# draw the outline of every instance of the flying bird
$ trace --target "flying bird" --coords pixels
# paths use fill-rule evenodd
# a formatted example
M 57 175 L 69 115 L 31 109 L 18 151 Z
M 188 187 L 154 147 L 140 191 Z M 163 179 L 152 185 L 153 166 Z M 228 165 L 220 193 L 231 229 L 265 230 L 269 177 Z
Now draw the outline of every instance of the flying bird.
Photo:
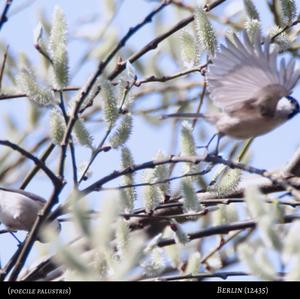
M 177 113 L 164 115 L 163 118 L 173 117 L 182 118 L 202 118 L 215 126 L 219 135 L 217 146 L 221 137 L 225 135 L 238 139 L 246 139 L 265 134 L 286 122 L 300 112 L 299 104 L 294 98 L 290 96 L 300 76 L 300 70 L 295 68 L 295 60 L 290 59 L 288 63 L 282 58 L 278 66 L 278 48 L 274 47 L 271 51 L 271 38 L 266 38 L 263 45 L 261 42 L 262 38 L 259 32 L 256 33 L 252 43 L 246 31 L 243 31 L 243 40 L 239 39 L 235 33 L 232 41 L 226 37 L 226 45 L 222 45 L 213 60 L 212 64 L 208 66 L 207 75 L 206 73 L 208 91 L 213 102 L 222 111 L 214 113 Z

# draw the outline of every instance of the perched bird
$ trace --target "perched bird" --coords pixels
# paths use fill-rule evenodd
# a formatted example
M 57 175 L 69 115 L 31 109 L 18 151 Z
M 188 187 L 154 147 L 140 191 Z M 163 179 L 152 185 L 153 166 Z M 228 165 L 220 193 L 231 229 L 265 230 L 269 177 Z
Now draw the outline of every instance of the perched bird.
M 278 50 L 276 46 L 272 51 L 270 46 L 271 38 L 266 39 L 262 45 L 261 40 L 261 34 L 257 32 L 252 43 L 246 31 L 243 32 L 243 43 L 234 33 L 233 38 L 233 42 L 227 38 L 226 45 L 221 45 L 220 50 L 215 57 L 212 64 L 208 66 L 207 75 L 207 81 L 208 91 L 214 104 L 223 111 L 215 113 L 177 113 L 164 115 L 163 118 L 173 117 L 186 118 L 202 118 L 215 126 L 220 136 L 227 135 L 239 139 L 246 139 L 258 136 L 267 133 L 285 122 L 300 112 L 299 103 L 290 95 L 300 76 L 300 70 L 295 70 L 295 62 L 292 58 L 287 64 L 284 58 L 282 58 L 278 67 Z
M 25 191 L 17 189 L 13 189 L 0 187 L 0 222 L 4 224 L 9 230 L 16 231 L 21 230 L 26 231 L 30 231 L 37 217 L 40 210 L 45 206 L 46 200 L 38 195 Z M 59 231 L 60 227 L 59 222 L 55 219 L 55 224 Z

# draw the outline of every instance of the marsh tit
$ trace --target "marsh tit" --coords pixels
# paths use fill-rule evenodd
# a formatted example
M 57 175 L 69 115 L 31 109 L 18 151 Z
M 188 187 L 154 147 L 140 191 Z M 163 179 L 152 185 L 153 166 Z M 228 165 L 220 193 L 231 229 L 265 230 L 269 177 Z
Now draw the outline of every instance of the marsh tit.
M 35 194 L 25 191 L 17 189 L 13 189 L 0 187 L 0 222 L 4 224 L 9 230 L 16 231 L 21 230 L 26 231 L 30 231 L 40 211 L 44 206 L 46 202 L 45 199 Z M 59 222 L 55 219 L 54 223 L 58 230 L 60 230 L 60 226 Z
M 246 139 L 258 136 L 267 133 L 285 122 L 300 112 L 299 105 L 297 101 L 290 95 L 300 76 L 300 70 L 295 70 L 295 62 L 292 58 L 287 64 L 282 57 L 278 68 L 277 62 L 278 50 L 276 47 L 272 51 L 270 46 L 271 38 L 266 39 L 263 46 L 261 42 L 261 36 L 258 31 L 252 43 L 248 35 L 244 30 L 243 35 L 243 43 L 234 33 L 232 41 L 226 38 L 226 45 L 221 45 L 220 50 L 213 60 L 213 64 L 208 66 L 207 75 L 207 84 L 210 97 L 215 105 L 223 111 L 209 114 L 193 113 L 179 113 L 165 115 L 163 118 L 171 117 L 188 118 L 202 118 L 215 126 L 220 136 L 227 135 L 239 139 Z

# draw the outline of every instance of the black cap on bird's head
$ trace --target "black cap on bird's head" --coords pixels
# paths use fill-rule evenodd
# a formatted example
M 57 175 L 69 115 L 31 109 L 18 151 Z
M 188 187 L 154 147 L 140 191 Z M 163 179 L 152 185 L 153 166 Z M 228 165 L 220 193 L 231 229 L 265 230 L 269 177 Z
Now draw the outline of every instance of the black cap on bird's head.
M 289 119 L 293 118 L 296 114 L 300 113 L 300 106 L 297 100 L 294 98 L 290 96 L 288 96 L 286 97 L 293 106 L 294 108 L 291 113 L 290 113 L 288 117 Z

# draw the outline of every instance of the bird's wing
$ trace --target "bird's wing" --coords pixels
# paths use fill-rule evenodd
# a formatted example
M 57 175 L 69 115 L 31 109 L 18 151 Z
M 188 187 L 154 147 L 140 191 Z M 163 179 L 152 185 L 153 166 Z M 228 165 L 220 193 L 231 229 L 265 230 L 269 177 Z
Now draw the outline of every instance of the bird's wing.
M 261 44 L 261 34 L 257 33 L 252 44 L 246 32 L 244 30 L 244 43 L 234 34 L 234 43 L 226 38 L 226 46 L 222 45 L 207 73 L 208 90 L 215 105 L 227 112 L 231 112 L 249 105 L 262 105 L 264 109 L 275 110 L 277 103 L 281 97 L 289 95 L 296 84 L 300 76 L 300 70 L 295 70 L 295 63 L 292 59 L 287 65 L 283 58 L 278 69 L 277 58 L 278 54 L 276 50 L 270 52 L 270 39 L 265 41 L 263 47 Z

